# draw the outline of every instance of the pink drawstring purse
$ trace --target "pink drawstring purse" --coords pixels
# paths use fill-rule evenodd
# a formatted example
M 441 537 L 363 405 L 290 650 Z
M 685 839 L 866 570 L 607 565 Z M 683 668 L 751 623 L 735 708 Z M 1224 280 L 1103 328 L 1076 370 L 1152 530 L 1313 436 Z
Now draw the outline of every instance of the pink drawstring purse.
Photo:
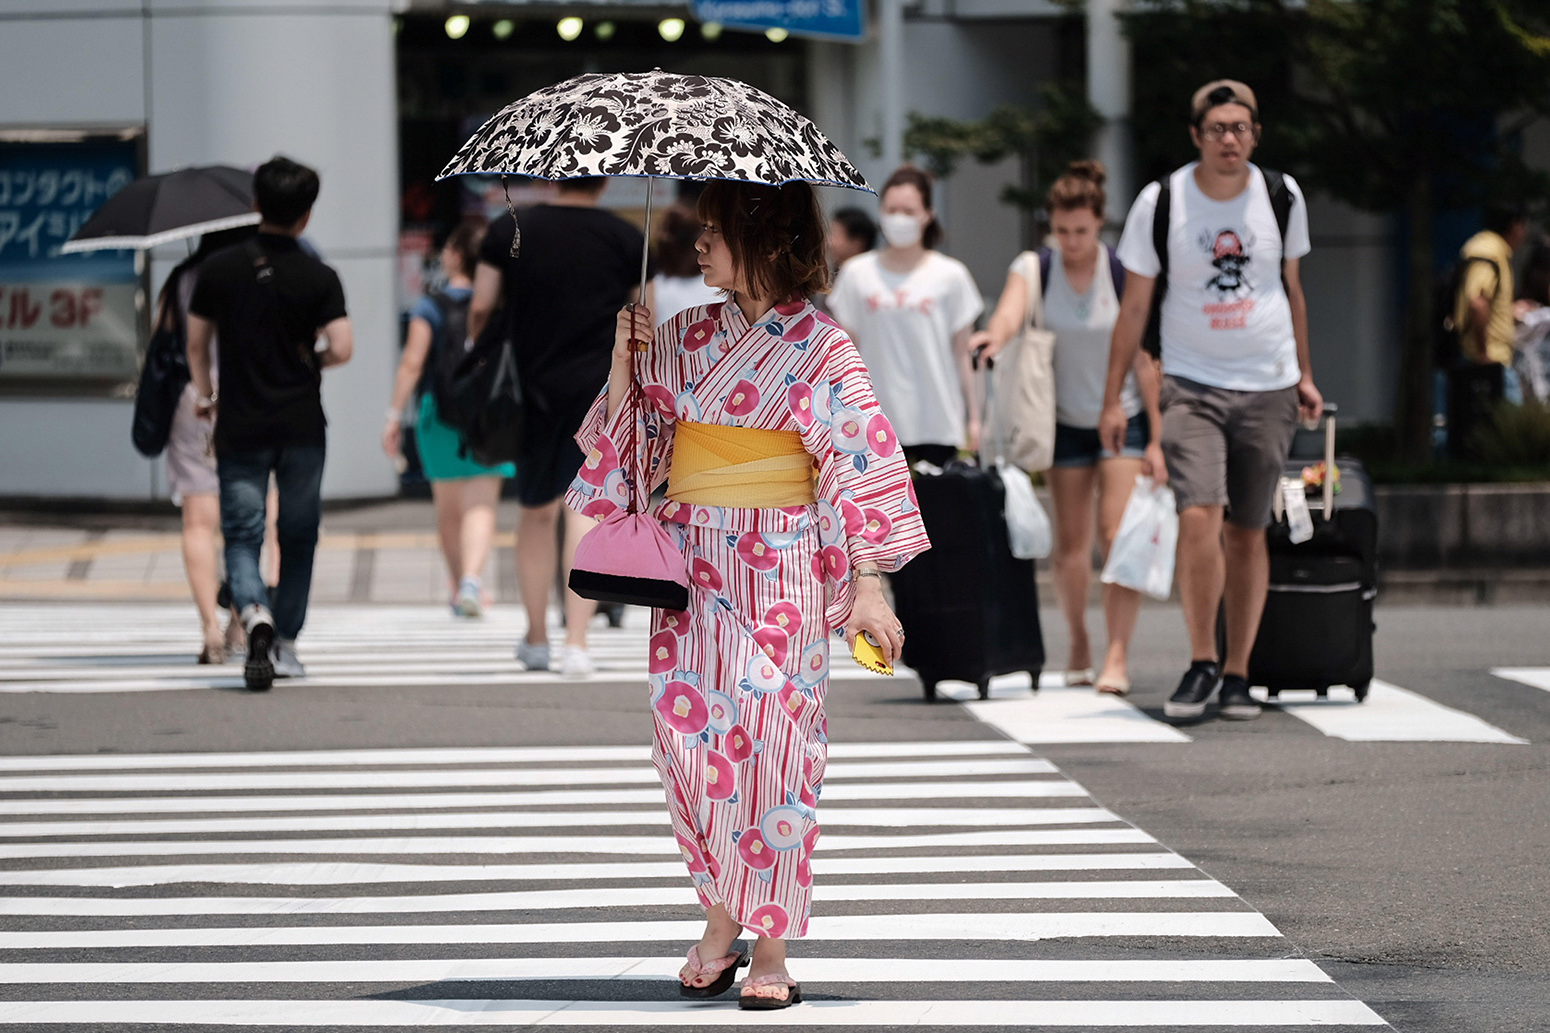
M 605 518 L 578 542 L 568 583 L 571 589 L 585 599 L 681 611 L 689 608 L 688 577 L 685 559 L 658 518 L 642 511 L 645 474 L 643 457 L 638 453 L 636 428 L 642 401 L 639 386 L 632 372 L 631 391 L 627 404 L 630 408 L 628 447 L 621 455 L 621 462 L 627 454 L 635 475 L 630 481 L 628 507 Z

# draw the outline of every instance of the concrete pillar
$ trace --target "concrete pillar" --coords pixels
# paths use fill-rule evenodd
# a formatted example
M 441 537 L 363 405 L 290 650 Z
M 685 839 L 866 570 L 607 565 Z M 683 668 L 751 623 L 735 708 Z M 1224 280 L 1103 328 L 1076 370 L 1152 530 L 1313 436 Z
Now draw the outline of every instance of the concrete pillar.
M 882 163 L 890 172 L 903 162 L 903 139 L 905 120 L 904 0 L 878 0 L 880 88 L 881 92 L 881 131 L 880 135 Z
M 1096 155 L 1107 168 L 1111 220 L 1122 220 L 1136 192 L 1130 125 L 1130 98 L 1131 64 L 1130 43 L 1123 33 L 1117 14 L 1128 7 L 1128 0 L 1087 0 L 1087 89 L 1089 101 L 1105 120 L 1096 140 Z

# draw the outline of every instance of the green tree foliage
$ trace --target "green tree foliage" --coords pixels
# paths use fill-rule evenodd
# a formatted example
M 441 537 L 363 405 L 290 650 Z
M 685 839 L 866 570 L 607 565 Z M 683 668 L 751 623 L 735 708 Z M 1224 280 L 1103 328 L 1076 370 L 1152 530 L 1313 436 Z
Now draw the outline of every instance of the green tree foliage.
M 1029 209 L 1040 207 L 1045 190 L 1071 161 L 1089 156 L 1091 138 L 1103 121 L 1079 88 L 1053 82 L 1040 88 L 1040 106 L 1036 111 L 1013 105 L 1001 105 L 981 120 L 963 121 L 910 114 L 904 141 L 905 154 L 920 156 L 931 171 L 941 178 L 950 175 L 964 157 L 991 164 L 1009 156 L 1020 156 L 1031 169 L 1033 182 L 1027 190 L 1009 186 L 1003 192 L 1002 201 Z
M 1550 3 L 1540 0 L 1138 0 L 1126 26 L 1134 44 L 1134 119 L 1139 169 L 1154 177 L 1190 157 L 1186 106 L 1193 89 L 1213 77 L 1246 80 L 1257 92 L 1267 131 L 1257 161 L 1295 173 L 1306 185 L 1367 211 L 1403 211 L 1408 224 L 1407 303 L 1400 397 L 1402 441 L 1413 458 L 1429 448 L 1432 362 L 1432 281 L 1446 257 L 1433 254 L 1434 214 L 1508 198 L 1543 207 L 1550 202 L 1550 175 L 1528 168 L 1521 158 L 1519 130 L 1534 118 L 1550 114 Z

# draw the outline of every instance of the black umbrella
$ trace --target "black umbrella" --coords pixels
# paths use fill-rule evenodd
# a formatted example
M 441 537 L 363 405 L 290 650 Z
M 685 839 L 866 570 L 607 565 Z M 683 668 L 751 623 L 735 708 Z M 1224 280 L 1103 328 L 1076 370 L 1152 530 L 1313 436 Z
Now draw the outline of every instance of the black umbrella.
M 253 209 L 253 174 L 240 169 L 220 165 L 190 168 L 139 178 L 110 197 L 61 249 L 61 254 L 106 249 L 143 249 L 220 230 L 257 224 L 261 217 Z

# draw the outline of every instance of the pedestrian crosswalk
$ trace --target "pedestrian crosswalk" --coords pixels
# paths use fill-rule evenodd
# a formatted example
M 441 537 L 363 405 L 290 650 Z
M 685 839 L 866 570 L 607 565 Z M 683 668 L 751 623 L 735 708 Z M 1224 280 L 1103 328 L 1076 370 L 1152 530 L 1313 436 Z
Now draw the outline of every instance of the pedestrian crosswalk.
M 14 757 L 0 759 L 0 1026 L 205 1028 L 213 1026 L 312 1028 L 539 1025 L 597 1029 L 746 1026 L 761 1018 L 725 1000 L 682 1002 L 671 982 L 703 925 L 643 746 L 528 747 Z M 808 938 L 793 942 L 791 966 L 808 1001 L 779 1018 L 782 1025 L 888 1029 L 910 1026 L 992 1029 L 1384 1027 L 1383 1019 L 1332 981 L 1232 890 L 1113 813 L 1025 746 L 1003 740 L 835 744 L 820 806 L 824 829 L 815 860 L 816 904 Z
M 33 606 L 0 603 L 0 693 L 118 693 L 234 689 L 242 687 L 240 663 L 214 667 L 196 665 L 197 630 L 187 605 L 97 603 Z M 300 648 L 309 672 L 304 682 L 278 683 L 277 692 L 306 689 L 513 686 L 553 685 L 558 674 L 524 671 L 514 659 L 514 644 L 526 634 L 525 621 L 517 607 L 496 607 L 481 620 L 456 620 L 444 606 L 314 606 Z M 1190 730 L 1172 727 L 1127 699 L 1064 686 L 1058 673 L 1048 672 L 1035 695 L 1025 674 L 993 679 L 989 700 L 980 700 L 975 686 L 944 681 L 938 692 L 1015 741 L 1036 746 L 1079 743 L 1191 743 Z M 1324 735 L 1349 741 L 1524 743 L 1521 738 L 1476 716 L 1379 678 L 1362 704 L 1345 688 L 1332 689 L 1328 699 L 1314 699 L 1310 693 L 1285 693 L 1276 701 L 1280 710 Z M 648 623 L 645 611 L 629 610 L 623 628 L 593 627 L 590 644 L 598 669 L 592 681 L 638 683 L 646 679 Z M 838 648 L 831 676 L 840 682 L 875 681 L 882 677 L 858 667 Z M 1517 668 L 1493 673 L 1538 687 L 1550 686 L 1547 669 Z M 401 773 L 403 786 L 425 784 Z

